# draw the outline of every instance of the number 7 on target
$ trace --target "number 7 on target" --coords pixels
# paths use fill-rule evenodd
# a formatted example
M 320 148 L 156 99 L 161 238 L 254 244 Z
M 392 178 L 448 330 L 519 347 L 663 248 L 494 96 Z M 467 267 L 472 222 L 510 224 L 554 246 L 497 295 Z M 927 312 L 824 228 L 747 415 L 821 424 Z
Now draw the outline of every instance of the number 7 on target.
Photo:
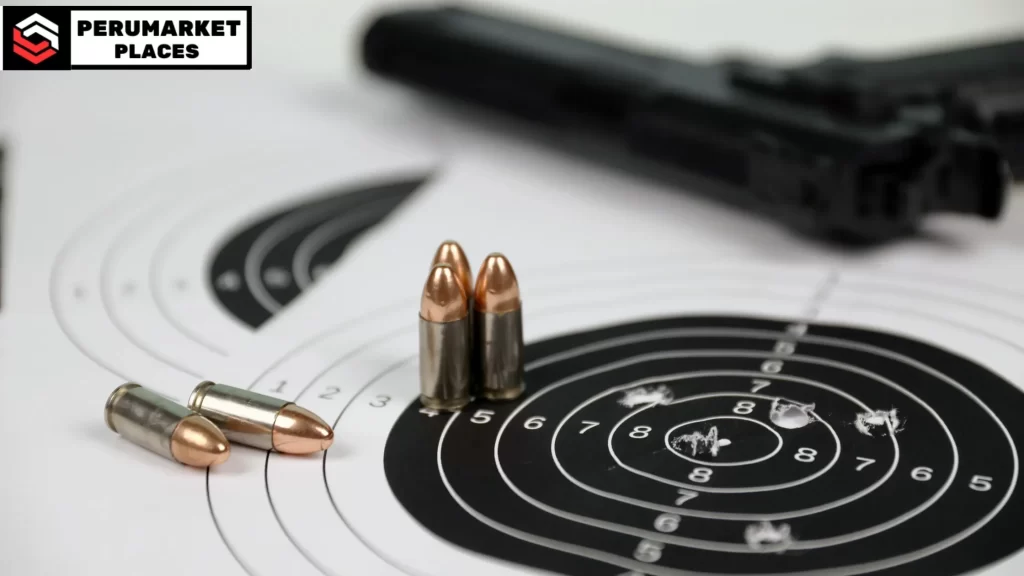
M 681 506 L 688 501 L 693 499 L 697 497 L 699 493 L 681 488 L 678 491 L 679 496 L 676 498 L 675 503 L 676 506 Z

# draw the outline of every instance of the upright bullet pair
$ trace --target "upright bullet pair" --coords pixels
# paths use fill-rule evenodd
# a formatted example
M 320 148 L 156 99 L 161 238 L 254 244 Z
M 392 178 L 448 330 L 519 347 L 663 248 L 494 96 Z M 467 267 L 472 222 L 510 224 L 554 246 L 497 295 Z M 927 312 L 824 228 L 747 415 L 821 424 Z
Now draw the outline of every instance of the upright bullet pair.
M 206 467 L 223 463 L 228 459 L 230 452 L 229 440 L 263 449 L 292 454 L 307 454 L 328 448 L 333 440 L 333 430 L 313 413 L 290 402 L 242 389 L 204 381 L 193 390 L 186 408 L 135 383 L 128 383 L 119 387 L 109 396 L 105 409 L 105 419 L 111 429 L 132 442 L 170 459 L 189 466 Z
M 474 396 L 492 400 L 509 400 L 517 398 L 525 389 L 523 378 L 523 344 L 520 290 L 513 269 L 505 256 L 496 253 L 488 256 L 481 267 L 474 287 L 468 260 L 458 243 L 448 240 L 438 248 L 422 295 L 420 315 L 420 361 L 421 401 L 425 407 L 447 411 L 457 411 L 469 403 Z

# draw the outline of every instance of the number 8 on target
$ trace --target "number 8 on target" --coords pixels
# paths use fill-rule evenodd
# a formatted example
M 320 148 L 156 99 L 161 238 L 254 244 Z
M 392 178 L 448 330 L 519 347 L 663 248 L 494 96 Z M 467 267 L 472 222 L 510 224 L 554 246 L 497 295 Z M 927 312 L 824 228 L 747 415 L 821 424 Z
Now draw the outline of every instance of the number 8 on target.
M 712 469 L 704 467 L 698 467 L 693 470 L 688 477 L 690 481 L 698 483 L 705 483 L 709 482 L 713 473 Z

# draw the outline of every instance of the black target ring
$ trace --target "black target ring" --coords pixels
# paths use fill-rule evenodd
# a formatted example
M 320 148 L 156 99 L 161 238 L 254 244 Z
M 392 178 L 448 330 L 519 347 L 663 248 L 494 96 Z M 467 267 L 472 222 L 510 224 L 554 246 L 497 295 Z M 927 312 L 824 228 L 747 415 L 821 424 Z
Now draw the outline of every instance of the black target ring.
M 405 411 L 393 428 L 385 449 L 384 468 L 393 493 L 414 518 L 438 535 L 458 545 L 491 556 L 568 574 L 619 574 L 631 570 L 646 574 L 705 573 L 803 573 L 825 570 L 830 574 L 958 574 L 989 564 L 1021 548 L 1023 537 L 1015 534 L 1013 519 L 1024 507 L 1016 487 L 1018 464 L 1014 440 L 1023 436 L 1012 415 L 1024 408 L 1024 396 L 1012 385 L 978 365 L 930 345 L 895 336 L 842 327 L 812 325 L 793 338 L 786 322 L 738 318 L 697 317 L 665 319 L 594 330 L 532 344 L 528 348 L 530 398 L 558 379 L 585 371 L 600 363 L 592 359 L 559 360 L 567 351 L 598 343 L 680 329 L 765 331 L 778 338 L 743 342 L 739 350 L 773 351 L 775 342 L 795 342 L 796 354 L 826 358 L 886 375 L 929 403 L 943 416 L 956 415 L 948 427 L 960 446 L 985 446 L 986 458 L 965 450 L 947 491 L 931 506 L 888 530 L 846 543 L 809 550 L 792 549 L 782 554 L 737 553 L 733 550 L 706 550 L 687 546 L 688 538 L 662 533 L 652 525 L 660 513 L 644 509 L 632 513 L 647 518 L 643 528 L 639 522 L 626 531 L 611 530 L 606 525 L 568 520 L 525 502 L 508 490 L 495 466 L 493 457 L 498 427 L 513 413 L 517 405 L 480 404 L 453 418 L 424 418 L 415 404 Z M 927 481 L 908 476 L 931 462 L 908 459 L 875 495 L 892 500 L 902 491 L 943 480 L 942 472 L 934 465 Z M 852 517 L 862 513 L 859 507 L 845 507 L 816 515 L 796 533 L 807 540 L 823 531 L 812 519 L 838 513 Z M 535 459 L 540 452 L 514 446 L 505 467 Z M 693 348 L 716 349 L 728 344 L 711 335 L 698 339 Z M 925 422 L 919 417 L 908 421 L 900 443 Z M 930 454 L 916 439 L 906 453 L 924 458 Z M 567 505 L 581 496 L 565 492 L 559 501 Z M 551 418 L 532 431 L 539 433 L 554 426 Z M 487 424 L 470 420 L 481 411 L 486 414 Z M 713 534 L 716 525 L 737 523 L 706 520 Z M 646 347 L 643 337 L 627 346 Z M 787 376 L 788 363 L 776 376 Z M 871 506 L 884 514 L 886 506 Z

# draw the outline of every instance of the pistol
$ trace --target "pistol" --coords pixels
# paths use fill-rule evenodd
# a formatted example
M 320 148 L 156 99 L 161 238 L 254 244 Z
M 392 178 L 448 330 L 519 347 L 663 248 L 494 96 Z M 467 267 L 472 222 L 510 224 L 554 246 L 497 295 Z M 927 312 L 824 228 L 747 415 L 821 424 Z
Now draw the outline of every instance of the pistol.
M 878 242 L 913 232 L 929 213 L 954 213 L 994 220 L 1002 213 L 1011 181 L 1010 162 L 1024 175 L 1024 98 L 1024 41 L 888 60 L 859 60 L 839 54 L 805 66 L 780 68 L 733 56 L 702 64 L 613 46 L 525 22 L 450 7 L 406 10 L 378 15 L 367 28 L 362 45 L 363 64 L 373 73 L 432 93 L 505 113 L 578 138 L 599 140 L 615 152 L 697 176 L 715 194 L 730 197 L 803 231 L 856 242 Z

